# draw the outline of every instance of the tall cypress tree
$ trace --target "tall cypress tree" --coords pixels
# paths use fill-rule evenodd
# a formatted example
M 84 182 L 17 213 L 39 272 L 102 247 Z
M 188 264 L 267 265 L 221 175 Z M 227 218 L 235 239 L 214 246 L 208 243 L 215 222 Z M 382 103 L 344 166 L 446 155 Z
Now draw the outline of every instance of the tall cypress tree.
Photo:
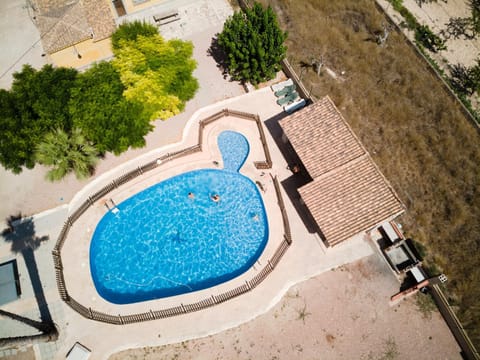
M 287 34 L 280 29 L 276 16 L 271 7 L 265 9 L 256 1 L 254 6 L 244 12 L 236 12 L 225 22 L 223 30 L 218 37 L 218 43 L 225 53 L 227 57 L 226 62 L 227 69 L 233 79 L 247 82 L 250 82 L 255 85 L 259 83 L 273 78 L 280 69 L 280 61 L 285 58 L 286 50 L 284 44 Z

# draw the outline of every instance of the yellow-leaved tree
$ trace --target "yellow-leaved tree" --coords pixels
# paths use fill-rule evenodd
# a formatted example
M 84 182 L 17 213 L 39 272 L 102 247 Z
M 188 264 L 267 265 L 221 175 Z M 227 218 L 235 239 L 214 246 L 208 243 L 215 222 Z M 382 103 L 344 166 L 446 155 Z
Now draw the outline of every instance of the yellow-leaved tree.
M 192 43 L 175 39 L 166 41 L 157 33 L 152 33 L 152 25 L 137 22 L 121 25 L 117 32 L 123 36 L 113 37 L 113 51 L 116 58 L 111 62 L 120 74 L 121 81 L 125 87 L 124 95 L 127 99 L 141 102 L 150 119 L 166 119 L 182 111 L 186 101 L 192 98 L 198 88 L 198 83 L 192 74 L 197 64 L 192 57 L 193 51 Z

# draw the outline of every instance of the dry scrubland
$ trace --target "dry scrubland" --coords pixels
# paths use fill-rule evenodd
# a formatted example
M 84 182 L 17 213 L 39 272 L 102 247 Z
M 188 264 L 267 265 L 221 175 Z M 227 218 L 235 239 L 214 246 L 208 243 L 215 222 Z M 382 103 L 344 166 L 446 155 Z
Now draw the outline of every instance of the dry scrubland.
M 274 7 L 284 27 L 289 31 L 288 58 L 300 74 L 302 62 L 310 65 L 312 57 L 323 58 L 324 64 L 339 76 L 335 79 L 324 70 L 319 77 L 309 66 L 303 70 L 303 78 L 307 88 L 317 97 L 330 95 L 409 209 L 402 220 L 407 235 L 428 246 L 427 261 L 436 273 L 433 262 L 450 277 L 449 286 L 452 304 L 458 305 L 458 312 L 476 345 L 480 347 L 480 258 L 478 254 L 480 243 L 480 208 L 479 204 L 480 186 L 480 150 L 477 130 L 464 117 L 453 100 L 447 95 L 437 79 L 427 69 L 427 65 L 418 58 L 399 33 L 392 32 L 383 48 L 372 41 L 373 32 L 381 30 L 386 19 L 371 0 L 318 1 L 310 0 L 302 1 L 273 0 L 267 2 Z

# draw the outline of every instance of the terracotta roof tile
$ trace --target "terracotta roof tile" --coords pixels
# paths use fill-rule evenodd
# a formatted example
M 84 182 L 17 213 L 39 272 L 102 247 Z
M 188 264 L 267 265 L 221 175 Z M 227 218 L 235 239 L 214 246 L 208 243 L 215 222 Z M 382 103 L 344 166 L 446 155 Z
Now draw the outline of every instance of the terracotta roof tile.
M 116 27 L 115 21 L 111 9 L 109 5 L 106 1 L 92 0 L 83 0 L 83 5 L 88 23 L 89 23 L 92 28 L 93 34 L 93 40 L 98 41 L 109 37 L 115 31 Z
M 299 189 L 299 193 L 319 226 L 329 245 L 334 245 L 374 226 L 385 220 L 397 215 L 403 211 L 403 206 L 393 191 L 366 153 L 365 155 L 319 177 Z
M 315 178 L 364 154 L 365 151 L 356 138 L 331 100 L 327 96 L 319 101 L 295 113 L 280 121 L 281 127 L 299 156 L 311 177 Z
M 325 97 L 318 102 L 291 115 L 279 122 L 282 128 L 313 180 L 298 190 L 301 196 L 329 245 L 335 245 L 390 218 L 397 216 L 404 211 L 404 207 L 395 192 L 376 166 L 329 97 Z
M 86 20 L 83 8 L 78 1 L 63 1 L 64 4 L 59 4 L 59 1 L 53 2 L 51 1 L 37 0 L 39 13 L 36 16 L 36 23 L 41 35 L 44 50 L 48 53 L 52 53 L 87 39 L 91 37 L 91 30 L 90 26 Z M 54 4 L 59 6 L 54 8 Z
M 46 52 L 50 54 L 58 51 L 93 37 L 94 41 L 101 40 L 110 36 L 115 29 L 115 24 L 113 16 L 108 4 L 105 0 L 39 0 L 35 0 L 36 16 L 36 24 L 41 35 L 43 46 Z

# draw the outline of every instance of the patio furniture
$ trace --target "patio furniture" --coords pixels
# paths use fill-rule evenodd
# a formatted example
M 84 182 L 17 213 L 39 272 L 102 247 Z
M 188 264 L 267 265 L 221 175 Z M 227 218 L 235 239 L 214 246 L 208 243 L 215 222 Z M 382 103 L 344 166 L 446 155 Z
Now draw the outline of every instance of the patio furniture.
M 283 106 L 293 102 L 294 101 L 299 97 L 298 93 L 295 91 L 292 92 L 292 93 L 283 97 L 278 99 L 277 102 L 277 104 Z
M 288 85 L 281 89 L 275 92 L 274 95 L 277 97 L 285 96 L 288 95 L 294 91 L 295 91 L 295 87 L 296 88 L 294 84 L 290 85 Z
M 174 9 L 166 12 L 160 13 L 153 15 L 153 18 L 155 22 L 159 25 L 164 25 L 169 23 L 180 19 L 179 15 L 178 10 Z
M 284 107 L 284 111 L 290 114 L 299 109 L 303 108 L 306 104 L 306 103 L 305 99 L 301 98 L 298 99 L 290 104 L 288 104 L 285 106 Z

